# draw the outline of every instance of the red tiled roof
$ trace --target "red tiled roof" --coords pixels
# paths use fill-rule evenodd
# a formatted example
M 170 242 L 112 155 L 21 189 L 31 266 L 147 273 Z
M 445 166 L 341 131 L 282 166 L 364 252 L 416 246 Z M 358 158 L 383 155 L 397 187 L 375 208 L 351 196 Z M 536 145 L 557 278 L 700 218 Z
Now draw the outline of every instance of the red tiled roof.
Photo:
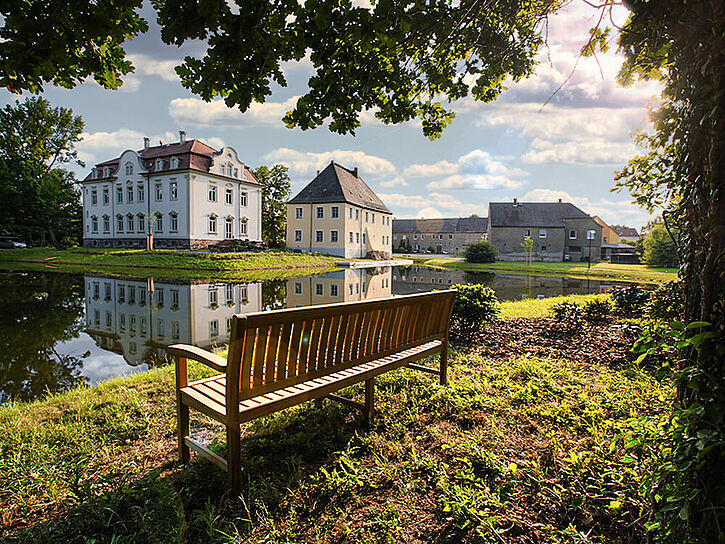
M 170 161 L 173 156 L 179 159 L 179 164 L 174 170 L 190 169 L 205 172 L 209 172 L 213 156 L 220 153 L 216 149 L 198 140 L 189 140 L 183 143 L 179 142 L 151 147 L 137 151 L 144 164 L 144 168 L 150 173 L 155 172 L 158 158 L 165 162 L 161 171 L 166 172 L 172 171 L 170 167 Z M 120 157 L 111 160 L 95 164 L 96 168 L 112 167 L 111 176 L 115 175 L 119 167 Z M 259 184 L 249 168 L 245 166 L 247 172 L 246 179 L 253 183 Z M 83 181 L 92 180 L 90 172 Z M 105 179 L 108 177 L 100 177 L 95 180 Z
M 640 236 L 636 229 L 628 227 L 614 227 L 613 229 L 619 236 L 623 236 L 636 237 Z

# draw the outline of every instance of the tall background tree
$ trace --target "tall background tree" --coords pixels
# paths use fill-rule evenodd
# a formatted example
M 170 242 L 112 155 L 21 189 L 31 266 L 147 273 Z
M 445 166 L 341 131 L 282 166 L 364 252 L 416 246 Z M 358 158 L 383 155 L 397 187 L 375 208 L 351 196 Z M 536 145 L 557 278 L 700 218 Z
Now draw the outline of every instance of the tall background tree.
M 81 237 L 82 214 L 80 195 L 73 173 L 61 167 L 72 162 L 82 165 L 73 146 L 79 141 L 84 126 L 81 117 L 73 115 L 72 110 L 60 107 L 53 108 L 48 101 L 39 97 L 33 97 L 7 106 L 0 110 L 0 193 L 4 200 L 4 210 L 0 217 L 0 233 L 20 235 L 27 241 L 37 243 L 47 235 L 49 242 L 56 246 L 78 242 Z
M 262 237 L 271 247 L 283 247 L 286 239 L 286 203 L 289 198 L 291 185 L 287 167 L 278 163 L 271 168 L 265 165 L 259 167 L 252 172 L 262 185 Z

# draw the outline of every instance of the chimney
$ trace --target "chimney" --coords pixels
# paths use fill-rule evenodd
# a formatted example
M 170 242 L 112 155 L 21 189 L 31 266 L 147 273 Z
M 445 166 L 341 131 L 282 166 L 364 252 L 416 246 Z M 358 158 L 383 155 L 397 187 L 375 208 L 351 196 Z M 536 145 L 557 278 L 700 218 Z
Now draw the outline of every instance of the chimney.
M 518 203 L 516 198 L 514 198 L 513 201 L 513 206 L 516 207 L 518 206 Z
M 186 135 L 185 131 L 179 131 L 179 140 L 181 144 L 185 143 L 186 141 Z
M 320 169 L 317 169 L 316 174 L 318 177 L 320 173 Z
M 150 146 L 150 139 L 149 137 L 145 137 L 143 138 L 144 144 L 144 150 L 147 150 Z
M 560 197 L 558 200 L 559 203 L 562 203 L 562 199 Z
M 355 178 L 359 178 L 359 168 L 356 166 L 354 169 L 354 174 Z

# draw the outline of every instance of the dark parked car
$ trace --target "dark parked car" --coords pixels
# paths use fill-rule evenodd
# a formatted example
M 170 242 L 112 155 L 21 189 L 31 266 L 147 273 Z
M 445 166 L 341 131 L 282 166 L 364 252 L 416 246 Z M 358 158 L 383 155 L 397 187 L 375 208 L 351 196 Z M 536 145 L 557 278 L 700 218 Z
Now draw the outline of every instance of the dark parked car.
M 26 248 L 27 246 L 25 243 L 16 237 L 8 236 L 0 236 L 0 248 Z

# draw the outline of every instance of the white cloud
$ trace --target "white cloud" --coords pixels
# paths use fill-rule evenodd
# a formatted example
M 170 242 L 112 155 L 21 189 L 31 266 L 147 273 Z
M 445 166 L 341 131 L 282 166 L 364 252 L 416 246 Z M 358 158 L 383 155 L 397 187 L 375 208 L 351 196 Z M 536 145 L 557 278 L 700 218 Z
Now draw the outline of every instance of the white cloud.
M 292 109 L 296 104 L 298 97 L 294 96 L 282 102 L 252 103 L 247 111 L 243 113 L 235 108 L 229 108 L 221 99 L 208 102 L 194 98 L 179 98 L 171 100 L 169 107 L 169 113 L 176 123 L 180 125 L 226 127 L 232 127 L 239 128 L 249 126 L 283 126 L 282 119 L 286 112 Z
M 599 165 L 622 166 L 637 153 L 636 146 L 630 142 L 614 142 L 603 140 L 596 140 L 581 142 L 565 142 L 555 143 L 548 140 L 536 139 L 532 142 L 533 149 L 527 152 L 522 157 L 522 161 L 530 163 L 556 163 L 582 165 Z
M 144 54 L 132 54 L 127 56 L 134 66 L 136 75 L 149 76 L 157 76 L 167 81 L 175 82 L 179 80 L 179 76 L 175 73 L 175 67 L 180 64 L 180 60 L 161 60 L 155 59 L 148 55 Z
M 426 195 L 408 195 L 400 193 L 378 193 L 379 197 L 392 209 L 396 217 L 410 217 L 411 211 L 403 212 L 399 210 L 412 210 L 412 214 L 417 217 L 442 217 L 440 210 L 448 216 L 454 216 L 467 215 L 473 213 L 479 213 L 486 208 L 483 203 L 464 203 L 445 193 L 432 192 Z M 434 211 L 440 215 L 434 215 Z
M 513 188 L 522 186 L 525 181 L 517 180 L 513 180 L 505 176 L 483 175 L 464 175 L 456 174 L 440 180 L 429 182 L 426 186 L 430 189 L 482 189 L 505 188 Z
M 314 174 L 316 170 L 324 168 L 332 160 L 348 168 L 359 167 L 361 177 L 370 176 L 374 177 L 393 176 L 396 172 L 395 166 L 386 159 L 365 153 L 361 151 L 339 150 L 318 153 L 308 152 L 303 152 L 287 148 L 279 148 L 263 156 L 264 160 L 287 165 L 293 175 L 309 175 Z
M 379 183 L 381 186 L 389 188 L 389 187 L 402 186 L 407 186 L 408 184 L 403 176 L 397 176 L 390 180 L 384 181 Z
M 601 198 L 594 201 L 587 197 L 576 197 L 565 191 L 546 189 L 536 189 L 524 194 L 520 201 L 539 202 L 551 202 L 560 199 L 565 202 L 570 202 L 592 216 L 597 215 L 608 224 L 625 224 L 639 228 L 645 225 L 651 218 L 648 213 L 631 202 L 626 200 L 618 201 Z
M 495 159 L 486 151 L 477 149 L 459 157 L 455 163 L 445 160 L 432 164 L 415 164 L 408 167 L 403 171 L 405 175 L 411 177 L 442 177 L 442 179 L 432 181 L 427 184 L 427 188 L 438 189 L 460 189 L 464 188 L 475 189 L 489 189 L 499 187 L 517 187 L 522 185 L 523 181 L 515 178 L 525 177 L 528 173 L 518 168 L 510 167 L 502 161 Z

